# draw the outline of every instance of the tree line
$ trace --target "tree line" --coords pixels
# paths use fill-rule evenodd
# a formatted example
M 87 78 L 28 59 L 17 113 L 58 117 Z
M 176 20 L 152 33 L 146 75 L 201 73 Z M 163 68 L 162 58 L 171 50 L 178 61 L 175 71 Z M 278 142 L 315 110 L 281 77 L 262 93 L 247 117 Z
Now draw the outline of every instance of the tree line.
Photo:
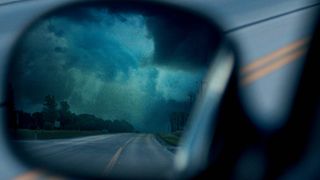
M 70 130 L 103 130 L 107 131 L 111 133 L 122 132 L 131 132 L 135 131 L 135 130 L 132 124 L 125 120 L 106 120 L 102 119 L 90 114 L 76 114 L 71 112 L 69 103 L 66 101 L 57 102 L 54 96 L 48 95 L 44 99 L 43 108 L 41 112 L 30 113 L 19 110 L 20 111 L 14 111 L 14 117 L 15 121 L 11 125 L 16 129 L 38 129 L 51 130 L 55 129 Z

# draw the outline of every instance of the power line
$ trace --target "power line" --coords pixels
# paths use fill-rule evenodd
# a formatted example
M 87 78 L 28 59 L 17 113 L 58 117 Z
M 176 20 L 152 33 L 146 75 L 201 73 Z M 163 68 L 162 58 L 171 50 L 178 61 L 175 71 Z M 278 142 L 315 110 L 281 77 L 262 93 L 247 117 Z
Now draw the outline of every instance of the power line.
M 231 33 L 235 31 L 239 30 L 253 26 L 257 24 L 263 23 L 277 18 L 292 14 L 298 12 L 315 7 L 320 5 L 320 2 L 313 4 L 303 7 L 292 10 L 287 12 L 272 16 L 262 19 L 252 22 L 235 27 L 225 31 L 223 32 L 227 33 Z M 12 4 L 21 3 L 21 2 L 34 1 L 32 0 L 13 0 L 8 2 L 0 3 L 0 6 L 4 6 Z
M 251 26 L 262 23 L 284 16 L 288 15 L 301 11 L 318 6 L 320 5 L 320 3 L 316 3 L 314 4 L 300 8 L 283 13 L 269 17 L 259 20 L 253 22 L 238 26 L 239 27 L 232 28 L 223 32 L 227 33 L 231 33 L 238 30 L 250 27 Z
M 5 6 L 13 4 L 22 3 L 20 2 L 34 1 L 32 0 L 11 0 L 13 1 L 1 2 L 0 1 L 0 6 Z

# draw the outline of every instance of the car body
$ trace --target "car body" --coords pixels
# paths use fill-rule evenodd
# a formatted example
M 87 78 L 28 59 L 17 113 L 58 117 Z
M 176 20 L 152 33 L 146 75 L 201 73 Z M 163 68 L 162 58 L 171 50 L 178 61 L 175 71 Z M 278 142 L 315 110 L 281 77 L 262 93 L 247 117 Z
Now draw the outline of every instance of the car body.
M 296 50 L 289 47 L 308 47 L 308 40 L 311 36 L 319 3 L 316 1 L 299 0 L 291 1 L 268 1 L 264 0 L 245 3 L 234 0 L 222 1 L 216 1 L 204 0 L 198 1 L 186 0 L 172 1 L 172 2 L 197 9 L 201 9 L 206 15 L 218 20 L 218 23 L 227 36 L 234 41 L 237 46 L 239 55 L 241 70 L 239 75 L 241 84 L 242 98 L 243 105 L 248 113 L 252 118 L 257 126 L 267 132 L 276 129 L 285 123 L 285 120 L 288 115 L 300 74 L 301 67 L 304 59 L 304 53 L 292 55 Z M 60 6 L 73 0 L 27 0 L 25 1 L 5 1 L 0 3 L 0 74 L 0 85 L 4 86 L 5 77 L 4 72 L 8 64 L 7 59 L 9 55 L 10 49 L 19 35 L 33 19 L 53 8 Z M 14 156 L 6 146 L 0 146 L 0 156 L 3 162 L 0 162 L 1 176 L 5 179 L 9 179 L 21 175 L 31 170 L 16 160 Z M 3 107 L 4 97 L 3 88 L 0 88 L 0 103 Z M 6 144 L 6 134 L 0 136 L 0 144 Z M 245 70 L 251 66 L 258 66 L 252 70 Z M 0 111 L 4 111 L 1 107 Z

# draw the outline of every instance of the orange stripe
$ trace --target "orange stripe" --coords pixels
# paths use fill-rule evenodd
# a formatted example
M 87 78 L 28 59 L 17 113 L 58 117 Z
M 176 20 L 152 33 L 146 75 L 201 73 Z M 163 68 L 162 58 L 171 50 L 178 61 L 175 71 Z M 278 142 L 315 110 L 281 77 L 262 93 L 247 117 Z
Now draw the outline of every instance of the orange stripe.
M 249 73 L 270 63 L 273 61 L 278 59 L 296 49 L 308 43 L 309 39 L 310 38 L 306 38 L 299 40 L 285 47 L 281 48 L 278 50 L 268 55 L 263 57 L 256 60 L 252 63 L 248 65 L 247 65 L 240 70 L 242 74 L 243 73 Z
M 29 172 L 28 172 L 22 175 L 15 178 L 13 179 L 18 180 L 30 180 L 39 179 L 41 177 L 41 173 L 38 171 L 31 171 Z
M 243 78 L 241 83 L 244 85 L 247 85 L 259 79 L 275 70 L 276 70 L 286 65 L 295 60 L 299 59 L 306 51 L 305 49 L 301 49 L 284 57 L 281 59 L 267 66 L 262 68 L 257 71 L 250 74 Z
M 42 172 L 38 170 L 32 170 L 34 171 L 30 171 L 24 174 L 14 178 L 14 180 L 31 180 L 44 179 L 61 180 L 65 180 L 65 178 L 50 174 L 48 174 L 44 172 Z

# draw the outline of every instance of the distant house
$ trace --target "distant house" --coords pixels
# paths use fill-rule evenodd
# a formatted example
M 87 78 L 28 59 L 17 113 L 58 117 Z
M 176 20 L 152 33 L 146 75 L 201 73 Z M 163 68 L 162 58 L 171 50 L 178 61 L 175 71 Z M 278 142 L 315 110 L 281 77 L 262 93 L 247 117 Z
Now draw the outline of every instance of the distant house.
M 60 129 L 61 125 L 60 121 L 55 120 L 54 123 L 54 128 L 59 129 Z

